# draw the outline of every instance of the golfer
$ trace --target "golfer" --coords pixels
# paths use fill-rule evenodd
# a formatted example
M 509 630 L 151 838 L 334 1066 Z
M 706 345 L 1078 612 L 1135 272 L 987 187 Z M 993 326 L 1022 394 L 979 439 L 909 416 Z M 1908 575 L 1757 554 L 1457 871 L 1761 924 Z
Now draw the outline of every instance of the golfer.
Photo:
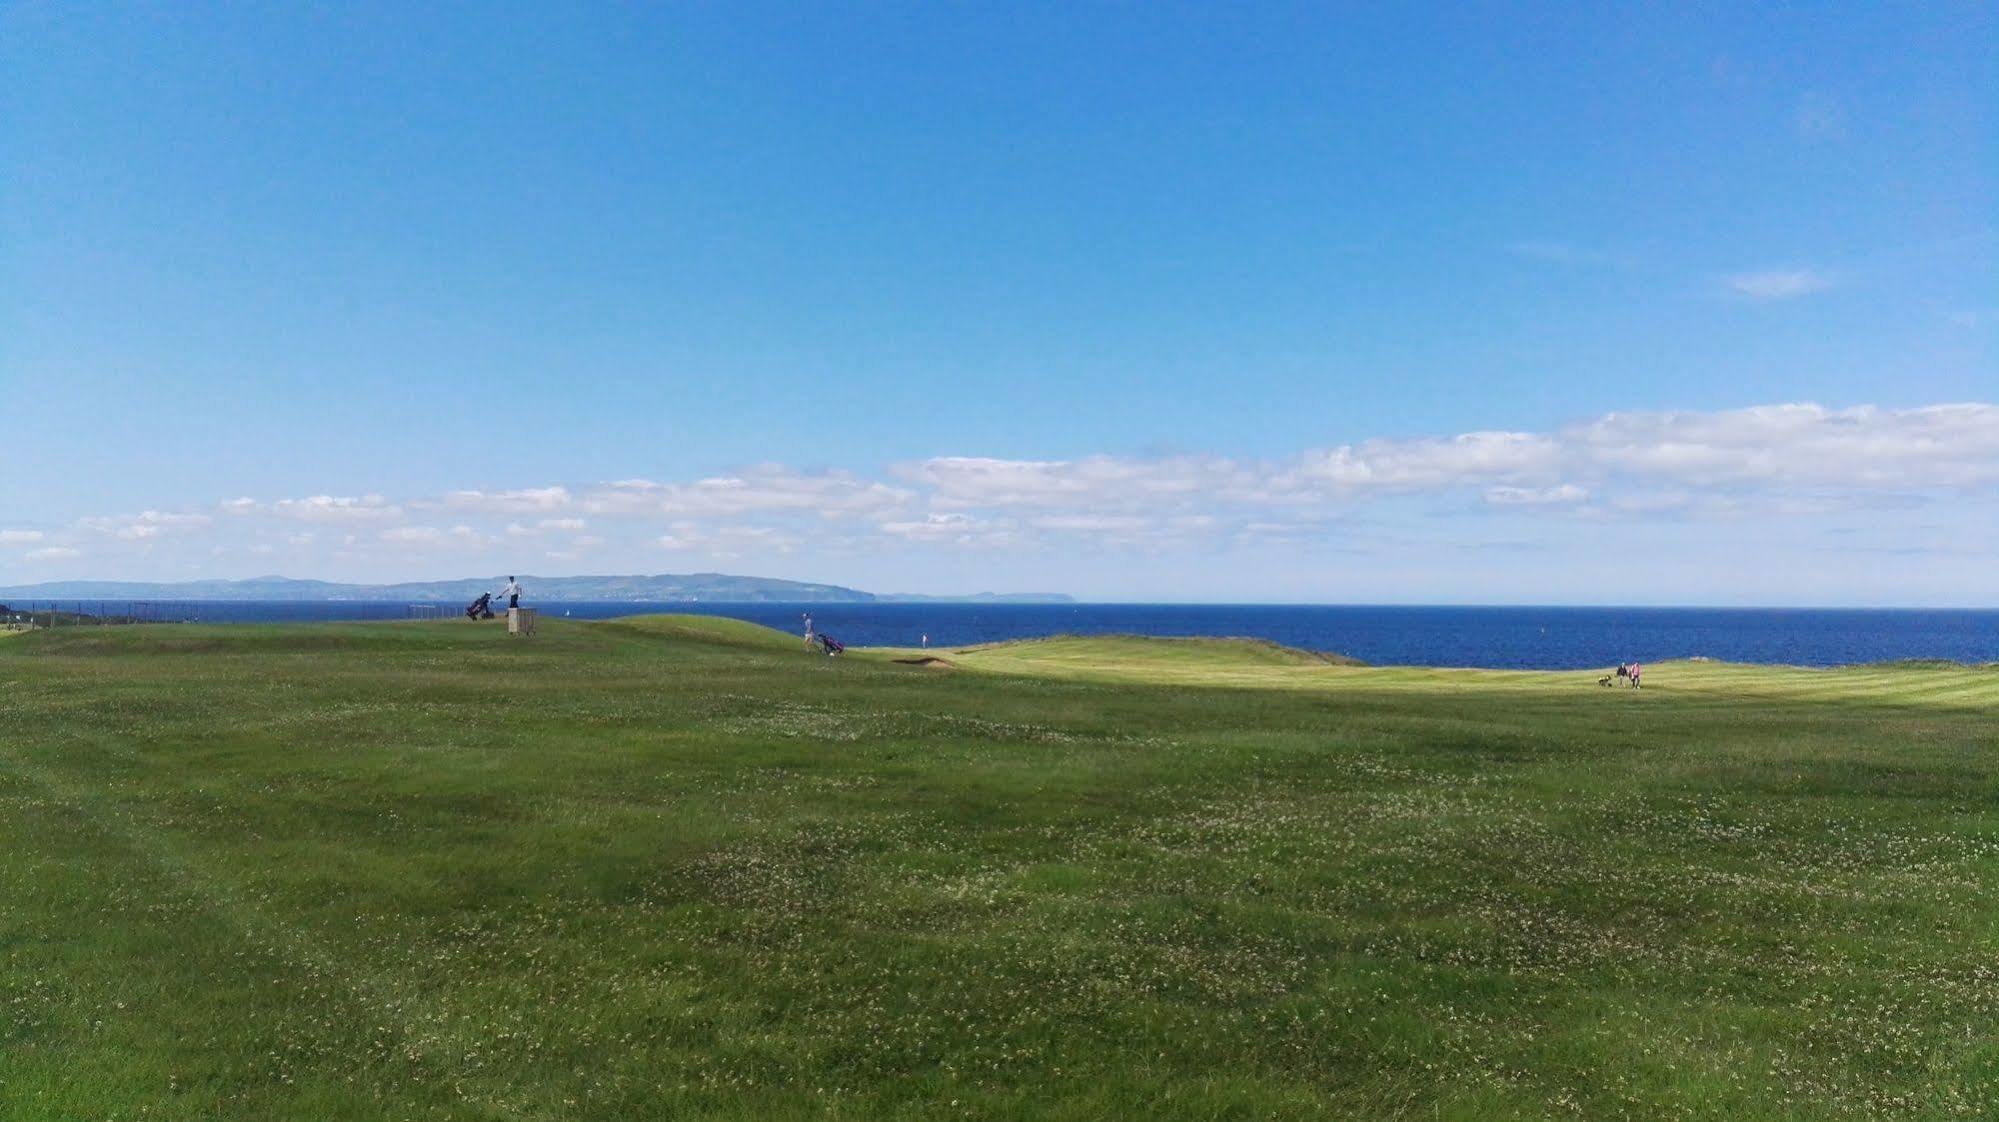
M 518 608 L 520 598 L 523 593 L 522 587 L 511 574 L 507 579 L 507 584 L 501 591 L 501 595 L 507 597 L 509 608 Z

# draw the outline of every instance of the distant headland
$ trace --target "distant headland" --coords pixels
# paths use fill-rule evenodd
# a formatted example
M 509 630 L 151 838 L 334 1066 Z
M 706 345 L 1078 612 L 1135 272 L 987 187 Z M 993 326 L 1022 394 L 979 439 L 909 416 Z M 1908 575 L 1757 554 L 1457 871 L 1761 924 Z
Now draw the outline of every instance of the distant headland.
M 612 601 L 649 602 L 912 602 L 1070 603 L 1074 598 L 1062 593 L 979 593 L 959 595 L 879 594 L 834 585 L 715 573 L 547 577 L 519 574 L 531 600 L 539 602 Z M 458 602 L 498 588 L 504 576 L 387 584 L 352 584 L 268 576 L 238 580 L 204 580 L 181 582 L 63 581 L 0 588 L 0 599 L 90 600 L 365 601 Z

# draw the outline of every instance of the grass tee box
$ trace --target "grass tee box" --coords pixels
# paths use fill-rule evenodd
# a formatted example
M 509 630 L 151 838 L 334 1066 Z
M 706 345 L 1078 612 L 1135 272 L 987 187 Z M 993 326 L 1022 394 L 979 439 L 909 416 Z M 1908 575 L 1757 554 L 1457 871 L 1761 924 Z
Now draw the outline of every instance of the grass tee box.
M 1063 640 L 971 650 L 813 657 L 791 636 L 719 618 L 659 617 L 588 624 L 552 619 L 532 644 L 465 622 L 81 629 L 8 638 L 0 655 L 0 1118 L 566 1119 L 571 1118 L 1991 1118 L 1999 1082 L 1999 671 L 1943 666 L 1811 671 L 1688 663 L 1647 666 L 1645 690 L 1599 690 L 1594 675 L 1371 669 L 1229 641 Z

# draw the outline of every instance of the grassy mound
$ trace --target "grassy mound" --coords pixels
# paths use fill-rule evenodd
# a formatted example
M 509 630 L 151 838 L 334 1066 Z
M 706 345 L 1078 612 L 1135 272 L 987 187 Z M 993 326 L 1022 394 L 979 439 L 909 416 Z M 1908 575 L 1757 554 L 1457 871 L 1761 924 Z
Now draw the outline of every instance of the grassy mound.
M 1209 668 L 1226 669 L 1242 666 L 1357 666 L 1365 664 L 1346 656 L 1294 648 L 1263 639 L 1238 637 L 1163 637 L 1119 634 L 1086 636 L 1063 635 L 965 648 L 965 653 L 1000 653 L 1011 660 L 1052 662 L 1079 661 L 1168 664 L 1189 669 Z
M 1601 670 L 1537 671 L 1412 667 L 1373 667 L 1335 655 L 1320 655 L 1254 640 L 1169 639 L 1117 636 L 1028 640 L 953 651 L 951 657 L 960 667 L 1008 675 L 1096 682 L 1321 692 L 1418 694 L 1436 697 L 1472 692 L 1483 698 L 1589 694 L 1601 705 L 1618 699 L 1635 705 L 1666 695 L 1749 701 L 1765 704 L 1855 704 L 1999 710 L 1999 667 L 1917 661 L 1825 668 L 1731 664 L 1701 658 L 1648 664 L 1644 690 L 1597 690 Z
M 802 638 L 761 625 L 724 617 L 690 614 L 657 614 L 618 618 L 585 625 L 606 632 L 712 645 L 773 650 L 782 649 L 803 649 Z

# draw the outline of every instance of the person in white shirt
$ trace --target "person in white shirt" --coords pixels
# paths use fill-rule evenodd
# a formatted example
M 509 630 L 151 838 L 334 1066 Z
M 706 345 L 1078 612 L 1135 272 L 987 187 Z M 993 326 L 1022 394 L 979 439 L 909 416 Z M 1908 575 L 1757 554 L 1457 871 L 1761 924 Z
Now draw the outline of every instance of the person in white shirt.
M 503 589 L 500 594 L 508 598 L 508 608 L 518 608 L 520 596 L 524 593 L 522 587 L 511 574 L 507 579 L 507 584 Z
M 808 649 L 814 646 L 815 640 L 815 632 L 814 623 L 809 613 L 802 613 L 804 624 L 804 644 Z

